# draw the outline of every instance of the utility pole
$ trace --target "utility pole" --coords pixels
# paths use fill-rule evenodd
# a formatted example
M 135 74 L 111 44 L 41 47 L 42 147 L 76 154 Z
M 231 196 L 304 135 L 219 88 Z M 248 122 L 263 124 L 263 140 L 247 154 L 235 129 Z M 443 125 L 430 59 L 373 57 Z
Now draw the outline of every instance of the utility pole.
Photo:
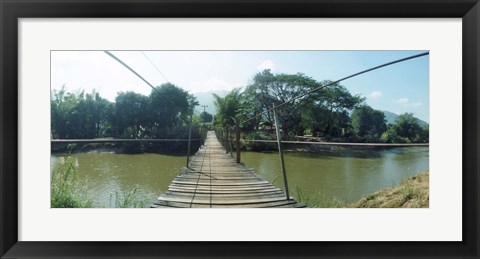
M 206 111 L 206 107 L 208 107 L 208 105 L 202 105 L 200 106 L 204 108 L 204 114 Z

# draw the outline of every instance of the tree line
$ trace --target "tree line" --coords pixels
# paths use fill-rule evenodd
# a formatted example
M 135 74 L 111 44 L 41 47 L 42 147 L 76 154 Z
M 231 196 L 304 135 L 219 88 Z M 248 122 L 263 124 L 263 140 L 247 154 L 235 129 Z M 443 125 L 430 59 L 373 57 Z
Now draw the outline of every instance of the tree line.
M 320 137 L 328 141 L 365 142 L 402 143 L 428 143 L 428 126 L 422 127 L 412 113 L 405 113 L 400 115 L 394 124 L 387 124 L 385 117 L 383 112 L 372 108 L 365 103 L 365 98 L 358 95 L 351 94 L 343 85 L 326 80 L 320 82 L 301 73 L 293 74 L 274 74 L 268 69 L 254 75 L 251 83 L 246 86 L 243 91 L 239 88 L 234 89 L 224 97 L 214 95 L 217 112 L 214 122 L 216 126 L 223 127 L 235 125 L 232 118 L 242 121 L 242 132 L 249 134 L 264 132 L 272 129 L 274 124 L 273 112 L 267 112 L 274 107 L 291 100 L 291 102 L 276 110 L 277 115 L 284 139 L 294 139 L 298 136 L 310 134 L 314 137 Z M 325 84 L 332 84 L 317 91 L 311 91 Z
M 100 96 L 98 92 L 85 93 L 84 91 L 77 93 L 68 92 L 64 89 L 51 91 L 51 138 L 56 139 L 82 139 L 105 138 L 111 137 L 115 138 L 138 139 L 187 139 L 192 111 L 198 103 L 195 97 L 176 85 L 167 83 L 157 87 L 147 96 L 130 91 L 117 93 L 114 103 Z M 122 144 L 131 151 L 151 151 L 160 148 L 165 143 L 150 143 L 148 145 L 141 143 Z M 200 138 L 201 132 L 201 117 L 193 115 L 193 121 L 192 138 Z M 183 147 L 186 143 L 177 143 L 169 146 L 175 148 Z

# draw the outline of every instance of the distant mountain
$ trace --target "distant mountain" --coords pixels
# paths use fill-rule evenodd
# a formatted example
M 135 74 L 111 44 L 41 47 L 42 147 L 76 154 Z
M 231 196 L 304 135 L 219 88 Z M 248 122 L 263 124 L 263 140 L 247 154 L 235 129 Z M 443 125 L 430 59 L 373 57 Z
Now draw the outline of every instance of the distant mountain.
M 396 120 L 396 119 L 400 116 L 392 112 L 386 111 L 381 111 L 384 113 L 386 121 L 387 121 L 387 124 L 394 124 Z
M 227 96 L 228 92 L 229 91 L 223 90 L 218 90 L 220 91 L 205 92 L 193 93 L 194 96 L 197 97 L 198 103 L 199 101 L 199 106 L 196 107 L 195 112 L 197 114 L 199 114 L 204 111 L 204 109 L 201 105 L 206 105 L 205 111 L 210 114 L 215 115 L 216 111 L 214 103 L 214 98 L 212 94 L 214 93 L 221 97 Z
M 387 124 L 395 124 L 395 122 L 399 116 L 399 115 L 396 114 L 392 112 L 386 111 L 381 111 L 384 113 Z M 428 124 L 428 123 L 424 121 L 417 118 L 418 124 L 422 127 L 427 126 Z

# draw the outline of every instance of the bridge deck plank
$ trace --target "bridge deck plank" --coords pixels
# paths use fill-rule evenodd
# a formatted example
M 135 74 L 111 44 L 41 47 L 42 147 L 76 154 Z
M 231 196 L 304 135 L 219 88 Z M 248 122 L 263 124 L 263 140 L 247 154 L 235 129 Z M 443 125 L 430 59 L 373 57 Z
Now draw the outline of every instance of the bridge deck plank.
M 230 205 L 218 204 L 192 204 L 188 203 L 170 202 L 160 201 L 152 205 L 152 207 L 167 208 L 233 208 L 231 207 L 238 208 L 276 208 L 274 207 L 283 208 L 300 208 L 304 207 L 304 205 L 296 203 L 284 201 L 255 203 L 245 204 L 238 204 L 234 206 Z
M 305 206 L 296 202 L 291 196 L 287 201 L 285 193 L 281 189 L 274 186 L 256 173 L 254 169 L 238 163 L 226 152 L 217 139 L 212 131 L 208 132 L 205 144 L 191 159 L 188 168 L 184 168 L 179 176 L 172 181 L 167 192 L 163 193 L 154 204 L 151 205 L 152 208 L 226 208 L 230 207 L 239 208 L 244 208 L 248 207 L 255 208 L 300 208 Z

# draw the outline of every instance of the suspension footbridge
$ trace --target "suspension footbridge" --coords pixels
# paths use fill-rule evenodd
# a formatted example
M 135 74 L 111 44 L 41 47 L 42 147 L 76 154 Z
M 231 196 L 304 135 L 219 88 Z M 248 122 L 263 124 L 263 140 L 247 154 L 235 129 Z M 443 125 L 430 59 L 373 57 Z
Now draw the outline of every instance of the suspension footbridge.
M 156 208 L 221 208 L 230 207 L 240 208 L 242 207 L 262 208 L 284 207 L 293 208 L 306 207 L 300 204 L 291 197 L 287 198 L 285 193 L 280 189 L 276 187 L 260 176 L 256 174 L 255 170 L 237 162 L 227 153 L 218 140 L 213 131 L 209 131 L 204 145 L 193 157 L 190 161 L 187 167 L 182 170 L 181 174 L 172 181 L 167 191 L 161 195 L 158 199 L 151 207 Z
M 279 124 L 277 116 L 278 110 L 289 105 L 295 105 L 306 100 L 305 98 L 313 93 L 330 86 L 334 86 L 339 82 L 388 66 L 409 60 L 429 55 L 428 51 L 399 59 L 373 67 L 367 69 L 334 81 L 327 81 L 320 85 L 315 84 L 315 88 L 309 88 L 288 100 L 280 102 L 277 100 L 270 105 L 273 107 L 263 107 L 260 112 L 255 111 L 253 115 L 239 114 L 224 114 L 226 120 L 231 120 L 222 124 L 225 128 L 222 132 L 222 140 L 226 140 L 225 146 L 226 150 L 222 146 L 213 131 L 208 131 L 204 146 L 190 159 L 191 142 L 201 140 L 192 138 L 193 110 L 196 105 L 193 101 L 188 105 L 190 109 L 190 124 L 188 132 L 188 139 L 116 139 L 112 138 L 94 139 L 52 139 L 51 143 L 72 143 L 147 142 L 173 142 L 188 141 L 187 156 L 187 165 L 181 172 L 170 184 L 168 190 L 159 197 L 150 207 L 157 208 L 212 208 L 235 207 L 289 207 L 294 208 L 305 207 L 290 196 L 282 148 L 282 135 L 280 131 L 283 126 Z M 254 169 L 248 167 L 240 162 L 240 146 L 241 128 L 254 120 L 254 124 L 257 124 L 266 117 L 274 119 L 276 140 L 243 140 L 256 142 L 277 143 L 281 166 L 285 193 L 282 189 L 276 187 L 257 174 Z M 428 143 L 411 143 L 405 144 L 393 143 L 358 143 L 326 142 L 284 141 L 286 143 L 309 145 L 389 147 L 428 146 Z M 128 69 L 147 84 L 168 103 L 174 105 L 173 101 L 124 62 L 108 51 L 104 52 Z M 232 128 L 231 121 L 234 122 L 236 159 L 227 154 L 227 150 L 232 151 L 232 140 L 228 137 Z M 223 138 L 224 132 L 227 138 Z M 152 124 L 158 126 L 156 122 Z

